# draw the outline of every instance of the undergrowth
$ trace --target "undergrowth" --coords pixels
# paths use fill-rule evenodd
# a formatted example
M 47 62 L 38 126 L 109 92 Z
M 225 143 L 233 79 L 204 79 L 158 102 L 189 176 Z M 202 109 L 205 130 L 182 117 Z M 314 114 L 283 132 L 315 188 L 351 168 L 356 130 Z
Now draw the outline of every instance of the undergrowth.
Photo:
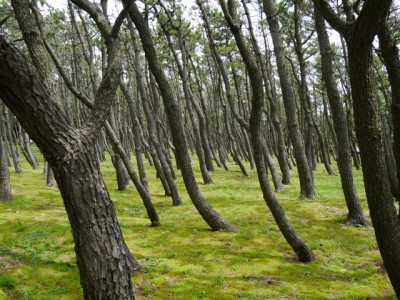
M 244 177 L 237 166 L 230 162 L 230 172 L 219 169 L 212 173 L 214 184 L 200 186 L 202 193 L 218 212 L 239 229 L 239 233 L 211 232 L 186 195 L 181 176 L 176 181 L 184 204 L 173 208 L 171 199 L 166 197 L 152 167 L 146 165 L 151 195 L 160 216 L 162 227 L 150 227 L 143 204 L 131 183 L 127 191 L 118 191 L 114 172 L 110 159 L 102 163 L 102 172 L 114 203 L 118 219 L 128 246 L 144 267 L 143 273 L 131 277 L 137 299 L 358 299 L 395 298 L 393 290 L 382 266 L 372 227 L 347 227 L 339 223 L 345 218 L 346 210 L 339 176 L 328 176 L 321 164 L 315 174 L 316 200 L 299 200 L 299 187 L 297 173 L 292 169 L 292 184 L 286 187 L 286 191 L 278 195 L 291 223 L 316 254 L 316 261 L 307 264 L 298 262 L 295 255 L 280 233 L 262 198 L 255 171 L 250 171 L 250 177 Z M 32 170 L 26 162 L 22 162 L 24 174 L 17 176 L 10 167 L 13 201 L 0 203 L 0 299 L 83 299 L 74 253 L 74 247 L 68 221 L 58 189 L 46 187 L 42 169 Z M 370 223 L 362 181 L 361 171 L 354 170 L 355 180 L 364 209 Z M 197 164 L 193 163 L 199 183 L 201 178 Z

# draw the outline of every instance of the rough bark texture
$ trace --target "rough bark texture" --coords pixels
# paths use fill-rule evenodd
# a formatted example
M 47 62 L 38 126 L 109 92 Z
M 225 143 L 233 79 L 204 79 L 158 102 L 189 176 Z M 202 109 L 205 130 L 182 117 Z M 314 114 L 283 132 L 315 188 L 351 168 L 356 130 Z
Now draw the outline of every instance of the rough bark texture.
M 118 57 L 118 42 L 116 27 L 112 29 L 95 5 L 84 0 L 75 1 L 90 12 L 107 43 L 108 61 L 104 76 L 96 94 L 95 107 L 82 128 L 78 129 L 73 127 L 71 122 L 55 100 L 57 97 L 52 87 L 51 77 L 43 66 L 44 55 L 40 40 L 29 41 L 30 35 L 37 35 L 38 31 L 34 24 L 27 0 L 12 0 L 13 8 L 26 38 L 26 43 L 30 51 L 35 67 L 15 48 L 0 37 L 0 97 L 10 109 L 41 150 L 53 169 L 68 215 L 74 239 L 76 256 L 81 278 L 85 299 L 134 299 L 130 277 L 133 270 L 139 266 L 131 254 L 124 241 L 112 204 L 101 175 L 96 154 L 96 139 L 108 115 L 118 84 L 121 69 Z M 32 48 L 40 49 L 37 53 L 33 53 Z M 33 23 L 30 27 L 24 22 Z
M 346 40 L 349 58 L 349 73 L 353 98 L 356 132 L 361 154 L 362 165 L 366 194 L 371 217 L 380 251 L 391 282 L 398 297 L 400 296 L 400 228 L 387 174 L 384 149 L 383 126 L 378 102 L 374 95 L 375 84 L 371 70 L 372 52 L 372 41 L 379 27 L 383 23 L 389 9 L 391 1 L 372 0 L 365 2 L 359 15 L 353 24 L 346 23 L 337 16 L 327 2 L 323 0 L 313 0 L 317 8 L 332 27 L 342 34 Z
M 400 54 L 399 49 L 396 44 L 391 31 L 387 23 L 384 23 L 378 31 L 378 35 L 382 57 L 387 70 L 389 81 L 391 86 L 392 98 L 392 105 L 391 109 L 393 128 L 393 153 L 395 157 L 397 170 L 397 185 L 400 180 Z
M 2 39 L 0 43 L 0 97 L 17 117 L 19 121 L 35 141 L 53 167 L 57 182 L 61 192 L 70 222 L 75 243 L 76 256 L 81 276 L 81 281 L 86 299 L 133 299 L 130 276 L 133 268 L 133 258 L 124 242 L 115 214 L 113 206 L 102 179 L 94 151 L 90 146 L 92 139 L 87 139 L 85 134 L 71 127 L 70 123 L 62 113 L 60 107 L 49 98 L 50 94 L 26 59 L 20 55 L 18 51 Z

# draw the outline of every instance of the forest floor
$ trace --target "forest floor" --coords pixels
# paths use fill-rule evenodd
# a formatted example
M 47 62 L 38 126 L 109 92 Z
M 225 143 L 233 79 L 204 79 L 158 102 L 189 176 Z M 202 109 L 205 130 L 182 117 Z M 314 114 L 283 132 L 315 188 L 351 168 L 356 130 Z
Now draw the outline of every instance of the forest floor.
M 212 173 L 214 184 L 200 186 L 206 198 L 228 221 L 239 229 L 239 233 L 212 232 L 197 212 L 185 192 L 181 176 L 176 180 L 183 200 L 183 206 L 173 207 L 170 198 L 165 197 L 161 185 L 155 175 L 155 170 L 147 165 L 147 172 L 151 194 L 163 226 L 151 228 L 142 203 L 132 184 L 126 191 L 118 191 L 112 164 L 109 158 L 101 167 L 109 191 L 114 202 L 118 218 L 127 244 L 137 258 L 144 266 L 144 272 L 131 278 L 137 299 L 364 299 L 395 299 L 394 293 L 383 267 L 367 209 L 361 171 L 354 170 L 356 185 L 370 225 L 365 227 L 346 227 L 339 222 L 347 215 L 339 176 L 328 176 L 321 164 L 315 173 L 316 200 L 299 200 L 298 178 L 292 169 L 292 183 L 278 197 L 295 229 L 314 251 L 317 259 L 311 263 L 300 263 L 280 233 L 262 197 L 255 171 L 250 171 L 250 177 L 244 177 L 231 161 L 229 172 L 219 169 Z M 66 213 L 57 188 L 46 187 L 42 169 L 33 170 L 23 161 L 23 174 L 18 177 L 10 167 L 13 201 L 0 203 L 0 299 L 83 299 L 74 253 L 74 247 Z M 199 183 L 201 178 L 196 168 Z

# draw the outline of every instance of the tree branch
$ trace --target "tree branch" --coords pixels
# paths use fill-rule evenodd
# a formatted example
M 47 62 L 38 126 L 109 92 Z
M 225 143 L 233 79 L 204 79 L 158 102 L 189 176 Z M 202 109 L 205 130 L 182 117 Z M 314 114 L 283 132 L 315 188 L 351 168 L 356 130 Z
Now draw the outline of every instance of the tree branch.
M 348 23 L 339 17 L 334 11 L 330 5 L 327 1 L 328 0 L 312 0 L 315 6 L 319 11 L 324 18 L 330 25 L 333 28 L 337 31 L 346 39 L 348 40 L 351 29 L 351 23 Z

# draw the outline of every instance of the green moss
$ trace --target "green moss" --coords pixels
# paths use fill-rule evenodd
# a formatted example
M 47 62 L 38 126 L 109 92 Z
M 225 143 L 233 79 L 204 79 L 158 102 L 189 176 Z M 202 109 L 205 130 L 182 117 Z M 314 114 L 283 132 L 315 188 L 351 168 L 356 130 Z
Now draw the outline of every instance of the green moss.
M 328 176 L 321 165 L 315 174 L 315 181 L 317 198 L 313 200 L 299 200 L 298 176 L 292 171 L 292 184 L 286 187 L 286 192 L 277 195 L 290 221 L 296 230 L 315 252 L 317 260 L 308 264 L 299 263 L 279 231 L 262 197 L 255 172 L 251 170 L 249 178 L 242 176 L 238 167 L 231 162 L 229 172 L 219 169 L 212 173 L 214 185 L 200 185 L 203 194 L 216 210 L 239 229 L 239 233 L 212 232 L 191 204 L 179 172 L 176 182 L 184 205 L 173 208 L 171 199 L 166 197 L 154 169 L 146 165 L 151 195 L 159 214 L 162 226 L 155 228 L 151 227 L 142 203 L 132 183 L 126 191 L 118 191 L 111 161 L 102 163 L 102 172 L 114 203 L 118 218 L 129 249 L 144 266 L 144 272 L 131 277 L 138 299 L 332 299 L 396 298 L 389 282 L 381 267 L 381 260 L 372 227 L 357 228 L 341 226 L 340 221 L 347 215 L 339 176 Z M 27 163 L 23 162 L 23 174 L 17 177 L 10 168 L 14 201 L 0 203 L 0 299 L 82 299 L 82 293 L 74 253 L 74 247 L 66 213 L 58 189 L 45 187 L 45 177 L 41 175 L 42 170 L 31 170 Z M 364 210 L 368 215 L 360 171 L 354 171 L 355 179 Z M 200 179 L 198 166 L 194 164 L 196 175 Z

